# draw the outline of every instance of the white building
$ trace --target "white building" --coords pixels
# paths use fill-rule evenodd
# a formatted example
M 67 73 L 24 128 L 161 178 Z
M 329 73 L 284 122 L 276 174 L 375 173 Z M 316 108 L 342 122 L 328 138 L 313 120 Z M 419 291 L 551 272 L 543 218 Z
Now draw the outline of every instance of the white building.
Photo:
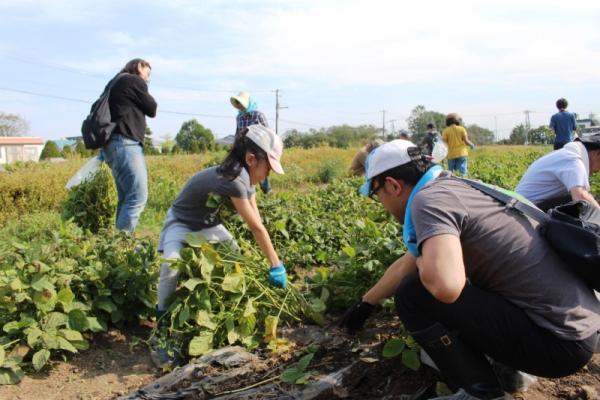
M 0 137 L 0 164 L 8 164 L 20 161 L 39 161 L 40 156 L 45 143 L 42 138 L 34 137 Z

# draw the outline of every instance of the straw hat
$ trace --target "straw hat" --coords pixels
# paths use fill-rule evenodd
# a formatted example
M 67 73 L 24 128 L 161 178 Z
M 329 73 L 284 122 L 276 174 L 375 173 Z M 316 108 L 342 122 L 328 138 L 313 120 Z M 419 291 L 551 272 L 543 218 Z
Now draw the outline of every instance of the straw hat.
M 237 96 L 231 97 L 230 100 L 231 104 L 235 107 L 235 102 L 241 103 L 240 104 L 246 109 L 248 108 L 250 100 L 250 95 L 248 92 L 242 91 L 237 94 Z

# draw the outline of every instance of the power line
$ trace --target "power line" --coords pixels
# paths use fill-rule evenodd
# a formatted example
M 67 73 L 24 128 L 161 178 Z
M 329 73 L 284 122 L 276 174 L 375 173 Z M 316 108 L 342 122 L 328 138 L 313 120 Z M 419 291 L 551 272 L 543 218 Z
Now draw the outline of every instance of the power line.
M 65 65 L 48 63 L 26 57 L 16 56 L 4 53 L 4 56 L 23 63 L 35 65 L 57 70 L 79 74 L 85 76 L 106 80 L 107 76 L 82 69 L 70 67 Z M 153 84 L 154 87 L 166 89 L 172 89 L 190 91 L 199 92 L 222 93 L 234 93 L 238 90 L 216 89 L 204 89 L 191 87 L 171 86 L 167 86 L 159 84 Z M 273 92 L 270 90 L 252 90 L 253 93 L 268 93 Z
M 50 98 L 81 103 L 92 104 L 92 101 L 61 96 L 57 96 L 48 94 L 29 91 L 17 89 L 8 88 L 4 87 L 0 87 L 0 90 L 31 95 L 41 97 Z M 216 115 L 210 114 L 194 113 L 175 111 L 158 109 L 160 113 L 181 115 L 196 116 L 215 118 L 220 118 L 233 119 L 236 117 L 234 116 Z

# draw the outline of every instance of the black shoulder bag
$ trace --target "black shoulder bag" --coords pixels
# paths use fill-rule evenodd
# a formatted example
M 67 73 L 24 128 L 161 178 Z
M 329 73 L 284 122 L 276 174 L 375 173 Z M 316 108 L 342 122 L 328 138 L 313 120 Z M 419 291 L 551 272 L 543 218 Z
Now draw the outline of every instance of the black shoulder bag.
M 552 208 L 546 213 L 490 186 L 477 181 L 463 178 L 456 178 L 468 184 L 472 187 L 517 210 L 535 220 L 541 224 L 541 232 L 550 245 L 566 264 L 570 268 L 574 271 L 593 289 L 600 291 L 600 211 L 595 206 L 584 200 L 574 201 Z
M 93 103 L 89 114 L 83 122 L 81 130 L 84 144 L 87 149 L 98 149 L 103 147 L 110 139 L 112 133 L 116 126 L 116 123 L 111 121 L 111 116 L 109 104 L 109 98 L 111 90 L 114 85 L 124 73 L 119 73 L 109 83 L 97 101 Z

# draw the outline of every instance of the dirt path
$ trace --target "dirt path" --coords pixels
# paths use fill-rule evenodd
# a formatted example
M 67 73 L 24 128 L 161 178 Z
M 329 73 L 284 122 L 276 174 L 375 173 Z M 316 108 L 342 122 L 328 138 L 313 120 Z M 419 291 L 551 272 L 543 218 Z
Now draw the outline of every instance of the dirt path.
M 40 373 L 28 375 L 18 386 L 0 386 L 0 400 L 72 399 L 83 400 L 98 400 L 111 399 L 128 394 L 160 377 L 151 361 L 147 348 L 142 344 L 130 351 L 130 345 L 135 341 L 133 333 L 125 335 L 116 329 L 98 336 L 91 345 L 91 350 L 75 356 L 66 362 L 56 362 L 53 367 Z M 424 366 L 417 373 L 403 367 L 400 359 L 385 359 L 380 356 L 382 344 L 389 335 L 397 331 L 398 323 L 393 321 L 380 321 L 370 327 L 360 341 L 374 350 L 369 357 L 362 356 L 363 360 L 377 357 L 377 362 L 369 361 L 362 363 L 355 376 L 351 376 L 352 390 L 345 392 L 345 399 L 362 400 L 389 400 L 400 398 L 400 394 L 409 394 L 427 386 L 435 387 L 438 376 L 430 369 Z M 590 363 L 578 373 L 562 379 L 540 379 L 527 392 L 516 394 L 515 398 L 523 400 L 567 399 L 572 400 L 579 399 L 583 400 L 600 399 L 600 354 L 596 354 Z M 356 343 L 353 339 L 343 340 L 336 339 L 321 347 L 310 366 L 322 374 L 328 374 L 361 357 L 355 348 Z M 260 380 L 260 373 L 249 375 L 249 380 L 239 378 L 237 385 L 243 387 L 250 385 L 254 380 Z M 276 356 L 279 361 L 271 359 L 270 363 L 290 364 L 295 361 L 289 357 Z M 136 331 L 138 337 L 148 336 L 149 330 Z M 274 382 L 288 391 L 292 390 L 292 386 Z
M 124 394 L 155 379 L 155 370 L 146 347 L 142 345 L 138 346 L 132 353 L 128 348 L 133 336 L 126 336 L 115 329 L 107 333 L 98 335 L 91 344 L 90 350 L 76 355 L 66 362 L 56 362 L 51 368 L 43 370 L 39 373 L 27 375 L 18 386 L 0 386 L 0 400 L 61 400 L 66 399 L 89 400 L 111 399 Z

